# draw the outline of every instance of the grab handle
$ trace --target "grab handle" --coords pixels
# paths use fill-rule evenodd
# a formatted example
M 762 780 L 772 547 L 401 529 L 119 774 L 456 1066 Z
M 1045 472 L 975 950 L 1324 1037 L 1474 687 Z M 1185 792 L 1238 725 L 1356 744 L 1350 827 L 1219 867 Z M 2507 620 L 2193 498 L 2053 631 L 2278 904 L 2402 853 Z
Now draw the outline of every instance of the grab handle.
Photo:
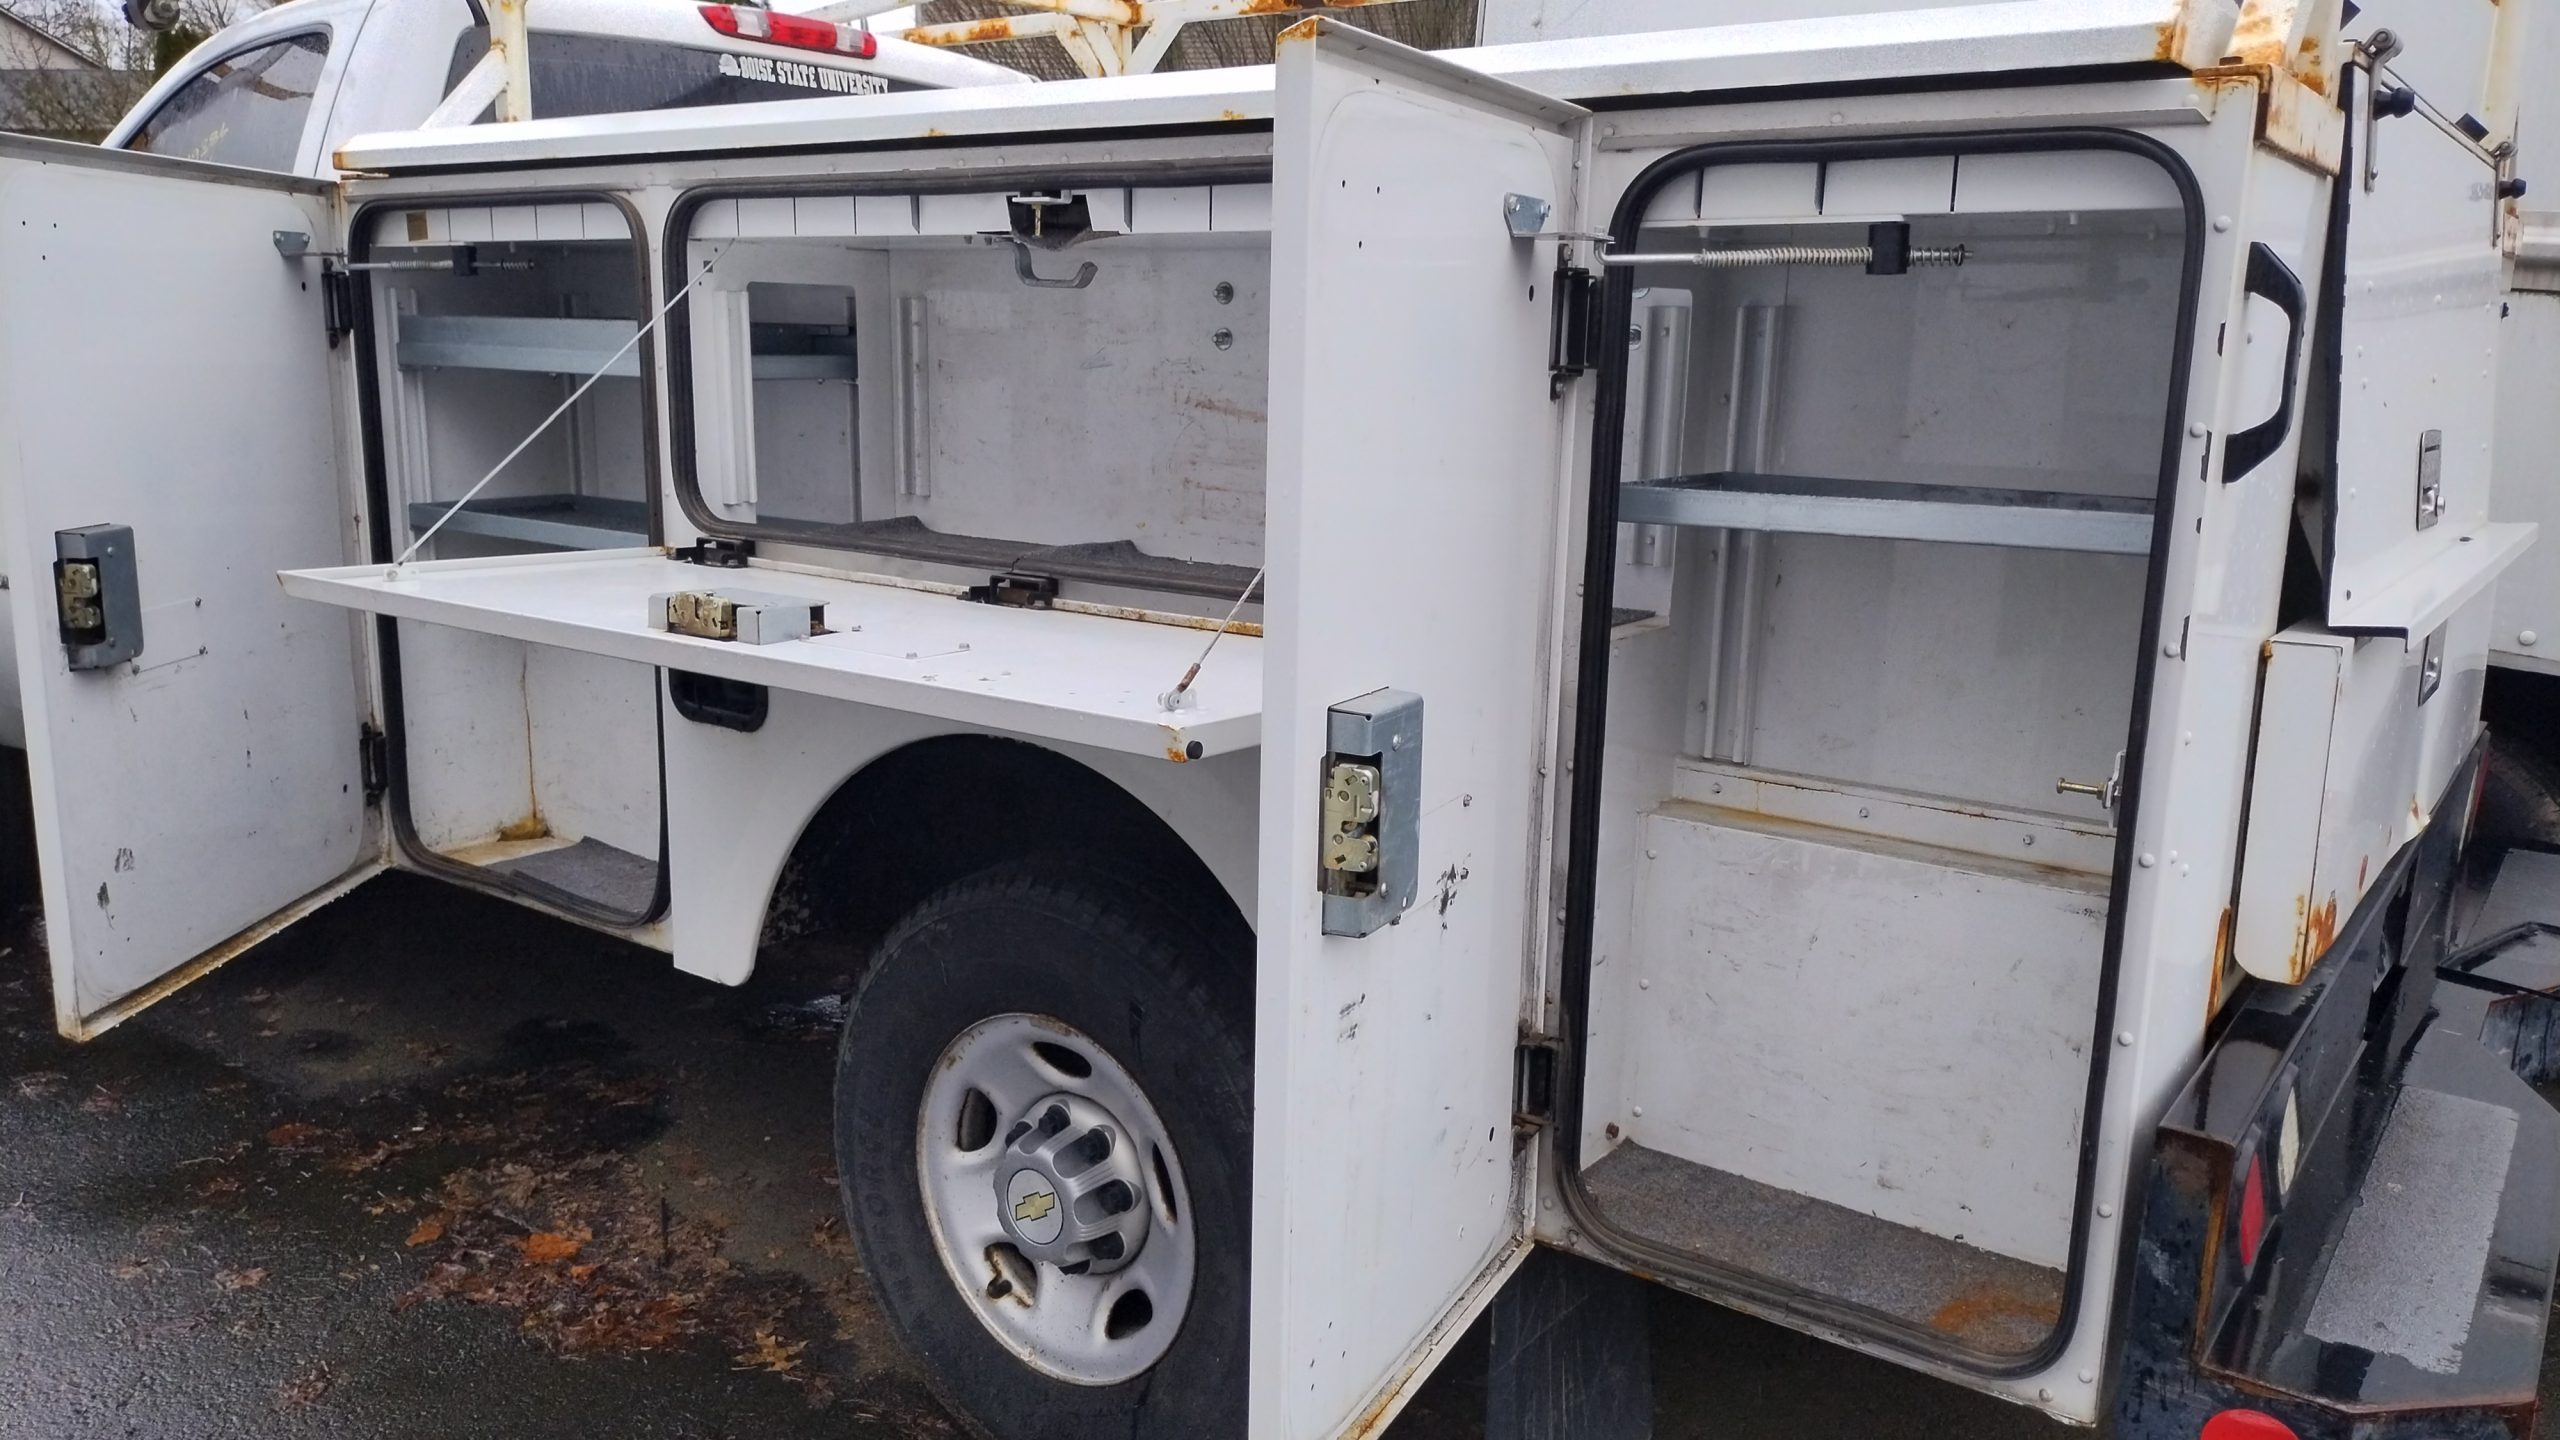
M 2289 334 L 2280 404 L 2274 416 L 2230 436 L 2224 452 L 2222 478 L 2226 485 L 2244 477 L 2277 452 L 2289 438 L 2295 421 L 2297 383 L 2306 336 L 2304 287 L 2296 274 L 2263 242 L 2251 244 L 2245 275 L 2245 293 L 2270 300 L 2287 316 Z

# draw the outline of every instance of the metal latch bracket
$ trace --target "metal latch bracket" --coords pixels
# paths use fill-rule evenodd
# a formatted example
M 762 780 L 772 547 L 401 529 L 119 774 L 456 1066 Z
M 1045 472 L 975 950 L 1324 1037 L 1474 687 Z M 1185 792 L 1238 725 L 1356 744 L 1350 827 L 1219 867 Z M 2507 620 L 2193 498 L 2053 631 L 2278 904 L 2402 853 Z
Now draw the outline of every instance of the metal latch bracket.
M 1417 694 L 1381 689 L 1332 707 L 1327 714 L 1327 753 L 1321 770 L 1319 881 L 1323 894 L 1323 934 L 1358 938 L 1395 923 L 1413 903 L 1418 887 L 1423 701 Z

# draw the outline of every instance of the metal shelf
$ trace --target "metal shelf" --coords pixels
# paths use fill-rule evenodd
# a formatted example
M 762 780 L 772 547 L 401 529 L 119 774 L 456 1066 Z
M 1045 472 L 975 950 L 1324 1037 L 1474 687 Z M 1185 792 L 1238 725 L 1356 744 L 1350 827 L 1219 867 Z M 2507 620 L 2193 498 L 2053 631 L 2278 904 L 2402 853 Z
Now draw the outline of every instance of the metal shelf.
M 1618 519 L 1628 523 L 1868 537 L 2109 554 L 2148 555 L 2152 545 L 2153 503 L 2144 499 L 1991 488 L 1720 472 L 1622 485 Z
M 446 523 L 438 535 L 469 534 L 541 545 L 566 550 L 624 549 L 647 543 L 648 515 L 645 502 L 566 494 L 476 500 Z M 422 534 L 444 516 L 452 501 L 413 502 L 407 511 L 412 534 Z
M 636 379 L 641 371 L 637 347 L 606 364 L 634 335 L 637 323 L 631 320 L 482 316 L 414 315 L 401 319 L 396 351 L 397 362 L 404 369 L 447 368 L 586 376 L 598 373 Z M 757 379 L 854 380 L 855 361 L 851 336 L 830 330 L 792 332 L 798 327 L 753 326 L 752 375 Z

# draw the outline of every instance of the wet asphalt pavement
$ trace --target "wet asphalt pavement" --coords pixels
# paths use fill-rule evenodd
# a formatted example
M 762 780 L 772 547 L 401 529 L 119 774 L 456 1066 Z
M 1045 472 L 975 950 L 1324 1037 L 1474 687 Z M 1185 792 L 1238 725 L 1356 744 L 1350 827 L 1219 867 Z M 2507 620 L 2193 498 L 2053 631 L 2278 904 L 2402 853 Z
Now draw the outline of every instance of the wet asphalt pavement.
M 387 876 L 85 1047 L 54 1036 L 39 921 L 27 909 L 0 921 L 0 1440 L 118 1437 L 761 1437 L 959 1437 L 879 1318 L 838 1219 L 828 1125 L 833 1016 L 822 998 L 851 972 L 850 955 L 818 943 L 769 951 L 751 985 L 732 990 L 676 974 L 655 954 L 426 880 Z M 2043 1439 L 2087 1433 L 1663 1291 L 1654 1311 L 1660 1440 Z M 1481 1435 L 1482 1348 L 1471 1336 L 1392 1432 L 1392 1440 L 1463 1440 Z

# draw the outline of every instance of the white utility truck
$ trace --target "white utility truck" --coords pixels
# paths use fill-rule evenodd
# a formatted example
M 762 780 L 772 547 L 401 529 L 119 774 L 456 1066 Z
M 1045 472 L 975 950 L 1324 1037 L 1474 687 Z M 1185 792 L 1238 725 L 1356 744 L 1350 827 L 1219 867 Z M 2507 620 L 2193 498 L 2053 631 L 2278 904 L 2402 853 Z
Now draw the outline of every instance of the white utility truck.
M 1642 1343 L 1623 1270 L 2134 1440 L 2525 1440 L 2560 1241 L 2560 1121 L 2526 1085 L 2547 1065 L 2560 878 L 2509 856 L 2455 949 L 2495 587 L 2534 527 L 2491 518 L 2493 404 L 2516 195 L 2513 68 L 2526 0 L 2021 0 L 1424 54 L 1318 19 L 1287 32 L 1274 67 L 484 125 L 352 139 L 322 181 L 17 140 L 0 147 L 0 505 L 61 1029 L 87 1038 L 389 866 L 425 872 L 629 938 L 712 982 L 744 979 L 764 938 L 822 925 L 878 936 L 842 1044 L 835 1129 L 848 1218 L 881 1303 L 957 1409 L 995 1437 L 1375 1436 L 1470 1320 L 1493 1306 L 1496 1437 L 1642 1434 Z

